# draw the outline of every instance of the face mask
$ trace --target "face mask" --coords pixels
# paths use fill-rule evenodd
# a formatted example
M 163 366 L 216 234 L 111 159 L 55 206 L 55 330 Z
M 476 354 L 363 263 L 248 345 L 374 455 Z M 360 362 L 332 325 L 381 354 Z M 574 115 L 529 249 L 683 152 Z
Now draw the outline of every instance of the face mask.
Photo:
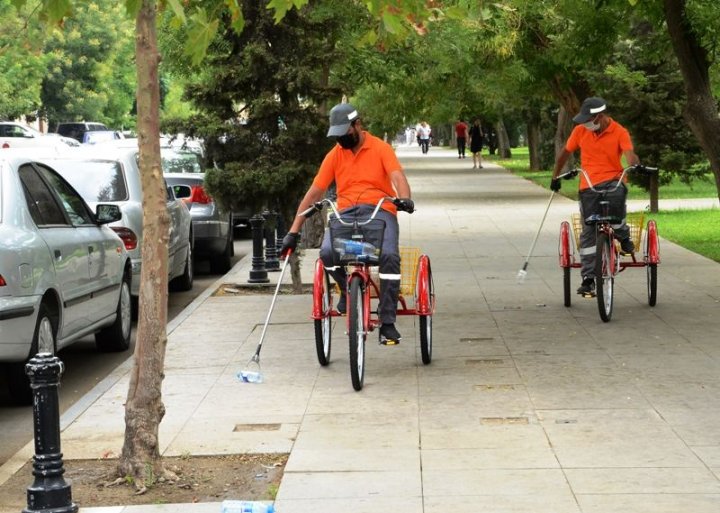
M 587 129 L 591 131 L 595 131 L 599 130 L 600 126 L 600 123 L 595 122 L 592 120 L 583 124 L 583 126 Z
M 336 142 L 344 149 L 351 149 L 355 147 L 359 141 L 359 135 L 356 133 L 350 133 L 352 134 L 347 134 L 340 136 L 336 138 Z

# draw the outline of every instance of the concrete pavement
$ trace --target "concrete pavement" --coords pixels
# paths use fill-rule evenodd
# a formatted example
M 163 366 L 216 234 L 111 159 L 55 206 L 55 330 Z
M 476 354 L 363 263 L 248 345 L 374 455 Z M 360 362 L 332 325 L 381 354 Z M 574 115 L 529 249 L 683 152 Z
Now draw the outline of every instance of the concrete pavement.
M 574 296 L 572 308 L 563 307 L 562 275 L 557 262 L 558 225 L 576 210 L 576 203 L 561 197 L 553 202 L 522 285 L 515 281 L 548 200 L 549 192 L 486 161 L 482 170 L 473 170 L 471 159 L 459 160 L 455 153 L 434 148 L 424 157 L 415 146 L 397 149 L 407 171 L 418 211 L 412 215 L 400 214 L 402 244 L 420 247 L 431 259 L 438 305 L 433 320 L 433 362 L 425 367 L 421 362 L 416 317 L 399 317 L 398 326 L 404 337 L 399 347 L 379 347 L 375 332 L 368 337 L 364 390 L 355 393 L 350 382 L 344 318 L 335 318 L 331 365 L 321 368 L 316 361 L 310 295 L 279 296 L 261 355 L 264 384 L 240 384 L 234 376 L 254 353 L 271 296 L 210 294 L 224 284 L 246 283 L 250 261 L 247 257 L 170 324 L 163 397 L 168 412 L 159 429 L 163 455 L 284 452 L 291 453 L 275 503 L 278 513 L 318 512 L 471 513 L 482 511 L 497 513 L 716 513 L 720 505 L 720 271 L 718 264 L 662 240 L 657 307 L 647 306 L 645 271 L 631 268 L 617 277 L 614 317 L 609 324 L 599 320 L 596 301 Z M 66 459 L 93 458 L 120 451 L 123 441 L 123 408 L 130 366 L 121 366 L 63 418 L 62 449 Z M 220 503 L 80 509 L 87 513 L 220 512 Z M 0 469 L 0 483 L 33 454 L 30 445 Z M 309 282 L 315 252 L 309 250 L 303 261 L 304 281 Z M 263 424 L 266 430 L 235 430 L 237 424 Z M 573 288 L 580 284 L 578 272 L 573 272 Z

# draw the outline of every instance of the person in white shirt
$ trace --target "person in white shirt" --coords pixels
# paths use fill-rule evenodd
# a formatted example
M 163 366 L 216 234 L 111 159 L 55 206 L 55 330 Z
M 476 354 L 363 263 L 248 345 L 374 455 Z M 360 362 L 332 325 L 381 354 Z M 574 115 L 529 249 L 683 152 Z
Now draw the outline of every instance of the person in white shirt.
M 431 135 L 431 127 L 426 121 L 422 121 L 419 126 L 418 131 L 418 136 L 423 155 L 428 153 Z

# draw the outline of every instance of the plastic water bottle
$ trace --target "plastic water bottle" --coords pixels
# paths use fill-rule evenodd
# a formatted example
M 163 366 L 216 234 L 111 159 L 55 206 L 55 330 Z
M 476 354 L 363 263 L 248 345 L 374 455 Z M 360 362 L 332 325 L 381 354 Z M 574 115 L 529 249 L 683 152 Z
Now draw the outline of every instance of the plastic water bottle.
M 263 379 L 262 374 L 257 371 L 248 371 L 244 370 L 237 373 L 236 375 L 237 379 L 243 382 L 248 383 L 262 383 Z
M 333 242 L 333 247 L 341 256 L 348 255 L 352 255 L 360 257 L 377 257 L 381 251 L 372 244 L 368 242 L 349 240 L 351 239 L 335 239 Z
M 268 504 L 258 501 L 228 500 L 224 500 L 221 505 L 221 513 L 274 513 L 274 508 L 273 504 Z

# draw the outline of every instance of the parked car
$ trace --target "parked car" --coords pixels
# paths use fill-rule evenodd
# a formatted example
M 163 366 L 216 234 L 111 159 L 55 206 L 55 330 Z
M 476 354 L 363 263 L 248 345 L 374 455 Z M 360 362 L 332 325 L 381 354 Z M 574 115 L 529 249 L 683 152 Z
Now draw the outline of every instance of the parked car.
M 195 244 L 194 251 L 195 258 L 208 258 L 210 263 L 211 272 L 218 274 L 226 273 L 231 267 L 231 259 L 234 254 L 234 245 L 231 213 L 222 211 L 204 189 L 204 170 L 196 153 L 188 151 L 178 151 L 168 148 L 161 149 L 163 171 L 166 182 L 173 190 L 176 196 L 187 204 L 191 214 Z
M 50 134 L 44 134 L 29 126 L 20 123 L 8 121 L 0 121 L 0 149 L 32 147 L 80 146 L 76 140 L 58 135 L 54 133 Z
M 54 131 L 62 136 L 73 138 L 82 144 L 84 135 L 87 131 L 106 131 L 109 129 L 104 124 L 96 122 L 60 122 Z
M 33 159 L 28 152 L 8 150 L 0 152 L 0 360 L 7 374 L 11 397 L 19 404 L 29 404 L 33 397 L 23 368 L 29 358 L 40 352 L 53 353 L 94 332 L 97 348 L 104 351 L 123 351 L 129 348 L 131 327 L 131 261 L 121 240 L 106 224 L 121 220 L 121 210 L 115 205 L 97 202 L 94 213 L 80 195 L 52 168 Z
M 82 144 L 94 144 L 116 140 L 124 139 L 125 137 L 122 132 L 118 131 L 108 130 L 94 130 L 85 132 L 82 139 Z
M 43 160 L 58 171 L 69 183 L 75 187 L 91 207 L 101 203 L 117 204 L 122 212 L 122 220 L 110 224 L 124 242 L 132 263 L 132 296 L 138 298 L 142 260 L 141 251 L 143 228 L 142 193 L 137 147 L 119 147 L 103 144 L 83 147 Z M 176 198 L 171 188 L 166 187 L 166 200 L 170 221 L 168 251 L 168 277 L 175 290 L 188 290 L 192 288 L 194 275 L 192 262 L 193 238 L 190 213 L 184 202 Z

